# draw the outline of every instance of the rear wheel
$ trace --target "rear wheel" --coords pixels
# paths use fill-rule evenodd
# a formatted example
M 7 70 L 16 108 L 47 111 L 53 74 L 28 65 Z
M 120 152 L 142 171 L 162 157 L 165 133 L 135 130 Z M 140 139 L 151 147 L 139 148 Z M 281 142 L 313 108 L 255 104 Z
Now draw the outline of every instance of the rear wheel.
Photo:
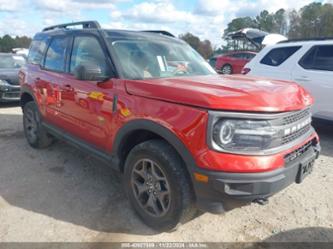
M 193 192 L 186 172 L 182 161 L 179 156 L 170 145 L 161 140 L 151 140 L 140 144 L 133 148 L 126 161 L 125 168 L 125 186 L 127 194 L 132 205 L 144 223 L 156 230 L 165 231 L 173 229 L 179 224 L 186 222 L 192 218 L 196 210 L 193 204 Z
M 39 112 L 36 105 L 33 101 L 26 103 L 23 109 L 23 120 L 24 132 L 27 140 L 30 145 L 35 148 L 43 148 L 47 147 L 53 142 L 53 138 L 47 133 L 45 129 L 42 125 Z
M 223 74 L 227 74 L 226 75 L 232 74 L 233 70 L 232 66 L 228 64 L 224 65 L 221 69 L 221 73 Z

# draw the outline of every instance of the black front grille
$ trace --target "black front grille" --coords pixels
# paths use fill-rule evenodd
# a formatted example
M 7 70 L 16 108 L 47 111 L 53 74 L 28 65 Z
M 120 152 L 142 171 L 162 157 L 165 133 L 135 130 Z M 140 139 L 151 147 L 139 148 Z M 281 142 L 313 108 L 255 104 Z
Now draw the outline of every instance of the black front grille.
M 20 97 L 20 92 L 6 92 L 8 93 L 4 93 L 3 96 L 5 98 L 9 98 L 7 99 L 11 98 L 15 98 L 15 99 Z
M 289 115 L 285 117 L 283 117 L 282 121 L 282 125 L 286 125 L 294 123 L 305 118 L 306 117 L 310 117 L 311 113 L 310 114 L 310 109 L 303 109 L 305 110 L 298 111 Z
M 311 115 L 310 108 L 303 109 L 303 110 L 286 113 L 276 119 L 270 121 L 272 126 L 279 127 L 280 129 L 280 137 L 277 144 L 276 142 L 273 146 L 283 146 L 291 143 L 300 138 L 301 138 L 310 132 L 312 128 L 311 123 Z
M 295 132 L 288 135 L 283 136 L 282 139 L 282 145 L 287 144 L 301 137 L 306 134 L 306 133 L 310 131 L 311 127 L 311 124 L 308 125 Z
M 288 163 L 295 160 L 296 159 L 300 157 L 308 151 L 314 144 L 315 140 L 313 140 L 308 142 L 301 147 L 290 153 L 286 155 L 285 156 L 284 158 L 286 163 Z
M 17 78 L 18 79 L 14 78 L 16 79 L 6 79 L 7 82 L 11 85 L 16 85 L 14 86 L 19 85 L 19 79 Z

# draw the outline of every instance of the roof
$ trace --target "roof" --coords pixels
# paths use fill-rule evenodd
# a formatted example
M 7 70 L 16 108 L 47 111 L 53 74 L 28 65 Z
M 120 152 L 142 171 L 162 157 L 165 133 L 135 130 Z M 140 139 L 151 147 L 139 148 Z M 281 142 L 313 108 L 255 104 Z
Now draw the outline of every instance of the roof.
M 318 38 L 314 38 L 298 39 L 291 39 L 284 41 L 278 42 L 281 43 L 288 43 L 303 42 L 307 42 L 322 41 L 333 41 L 333 37 L 320 37 Z
M 258 52 L 247 50 L 236 50 L 234 51 L 229 51 L 225 53 L 227 54 L 242 53 L 248 53 L 255 54 Z
M 124 38 L 128 39 L 135 38 L 144 38 L 151 39 L 153 36 L 155 40 L 157 35 L 158 36 L 163 39 L 164 38 L 170 39 L 177 40 L 174 35 L 167 31 L 161 30 L 148 30 L 138 31 L 110 29 L 102 29 L 97 21 L 84 21 L 80 22 L 77 22 L 61 24 L 50 26 L 45 28 L 40 32 L 35 35 L 35 39 L 39 37 L 41 38 L 47 36 L 58 35 L 63 34 L 80 32 L 84 31 L 97 32 L 95 31 L 103 32 L 112 38 Z M 80 28 L 77 27 L 80 26 Z
M 307 40 L 291 40 L 283 42 L 277 43 L 278 44 L 267 46 L 270 47 L 282 47 L 295 46 L 312 45 L 333 45 L 333 39 L 311 39 Z
M 110 29 L 84 29 L 84 31 L 91 32 L 97 32 L 100 34 L 104 35 L 104 37 L 109 38 L 113 41 L 122 40 L 143 40 L 158 41 L 156 40 L 168 42 L 185 43 L 185 42 L 177 38 L 166 35 L 160 33 L 145 31 L 138 31 Z M 44 40 L 48 39 L 48 37 L 52 36 L 61 35 L 78 34 L 83 32 L 82 29 L 57 29 L 55 30 L 50 30 L 42 32 L 36 33 L 33 40 Z
M 217 55 L 214 57 L 223 57 L 235 54 L 239 54 L 244 53 L 252 54 L 256 55 L 258 53 L 254 51 L 244 50 L 237 50 L 235 51 L 229 51 L 222 54 Z

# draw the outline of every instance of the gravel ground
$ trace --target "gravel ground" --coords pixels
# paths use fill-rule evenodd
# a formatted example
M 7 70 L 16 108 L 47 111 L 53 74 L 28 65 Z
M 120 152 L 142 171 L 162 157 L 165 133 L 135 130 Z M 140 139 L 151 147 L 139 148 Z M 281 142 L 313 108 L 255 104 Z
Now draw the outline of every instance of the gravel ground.
M 234 210 L 222 215 L 205 214 L 182 226 L 176 231 L 168 233 L 156 233 L 145 226 L 135 215 L 123 193 L 118 174 L 89 156 L 62 142 L 58 142 L 48 149 L 42 150 L 33 150 L 25 140 L 22 128 L 22 114 L 20 108 L 13 105 L 0 105 L 0 242 L 38 242 L 45 241 L 58 242 L 65 241 L 86 242 L 153 241 L 201 242 L 270 241 L 333 241 L 333 135 L 331 127 L 320 126 L 316 128 L 320 134 L 323 149 L 322 154 L 316 164 L 314 172 L 300 185 L 295 184 L 271 198 L 269 204 L 262 206 L 254 204 Z

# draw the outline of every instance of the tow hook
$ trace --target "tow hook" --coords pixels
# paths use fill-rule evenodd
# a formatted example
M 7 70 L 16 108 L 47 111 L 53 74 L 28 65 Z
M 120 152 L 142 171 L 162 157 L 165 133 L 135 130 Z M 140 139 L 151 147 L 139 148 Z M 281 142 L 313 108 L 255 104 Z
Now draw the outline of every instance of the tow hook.
M 256 203 L 260 205 L 265 205 L 269 203 L 267 202 L 269 202 L 267 198 L 259 198 L 261 199 L 257 199 L 252 202 Z

